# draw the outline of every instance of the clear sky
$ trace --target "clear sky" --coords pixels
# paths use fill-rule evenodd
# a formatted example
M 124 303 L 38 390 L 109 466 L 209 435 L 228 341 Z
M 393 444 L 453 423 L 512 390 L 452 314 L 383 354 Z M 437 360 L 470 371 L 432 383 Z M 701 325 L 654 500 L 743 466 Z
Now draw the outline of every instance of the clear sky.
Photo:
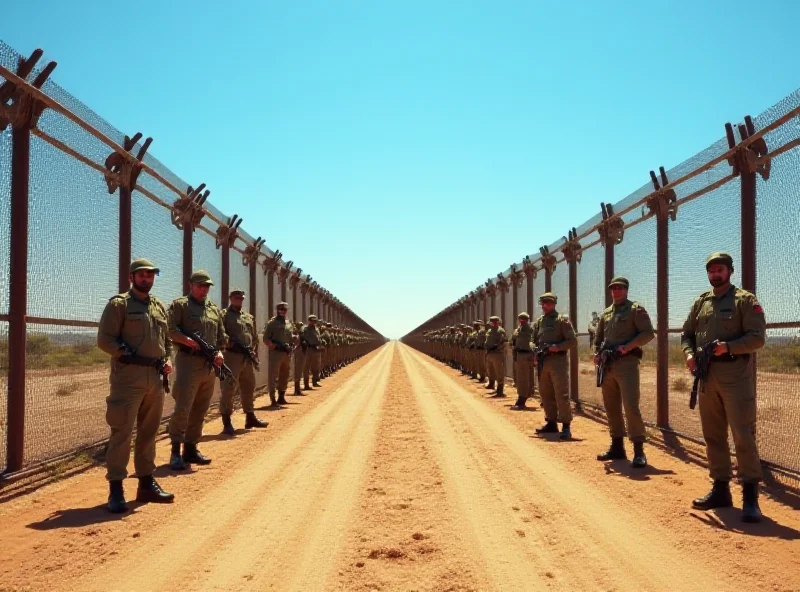
M 723 123 L 759 113 L 799 87 L 797 33 L 800 2 L 735 0 L 518 2 L 367 1 L 245 2 L 146 0 L 123 5 L 92 0 L 73 1 L 10 1 L 0 21 L 0 38 L 26 55 L 39 46 L 59 64 L 53 79 L 119 129 L 155 137 L 150 152 L 189 183 L 207 182 L 217 209 L 244 217 L 244 229 L 281 251 L 386 336 L 399 337 L 479 284 L 595 214 L 601 201 L 615 202 L 648 181 L 649 169 L 674 166 L 724 136 Z

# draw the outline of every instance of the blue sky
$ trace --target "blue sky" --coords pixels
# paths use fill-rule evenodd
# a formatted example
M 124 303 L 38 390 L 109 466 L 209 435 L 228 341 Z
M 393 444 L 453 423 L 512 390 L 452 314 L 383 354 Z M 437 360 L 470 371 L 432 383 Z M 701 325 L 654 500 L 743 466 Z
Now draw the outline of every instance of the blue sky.
M 0 38 L 26 55 L 38 46 L 59 64 L 53 79 L 122 131 L 154 136 L 151 153 L 189 183 L 207 182 L 217 209 L 244 217 L 244 229 L 281 251 L 385 335 L 397 338 L 479 284 L 595 214 L 601 201 L 615 202 L 647 182 L 650 168 L 674 166 L 723 137 L 723 122 L 758 114 L 798 88 L 796 25 L 800 20 L 800 3 L 727 1 L 679 2 L 382 2 L 273 2 L 143 1 L 114 10 L 108 2 L 27 1 L 10 3 L 0 24 Z

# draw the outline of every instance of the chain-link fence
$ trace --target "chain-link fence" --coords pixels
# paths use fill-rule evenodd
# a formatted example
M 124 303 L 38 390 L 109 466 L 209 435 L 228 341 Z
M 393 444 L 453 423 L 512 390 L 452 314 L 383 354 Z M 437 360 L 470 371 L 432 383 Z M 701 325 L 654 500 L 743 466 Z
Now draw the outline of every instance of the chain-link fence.
M 0 41 L 0 473 L 18 472 L 106 440 L 105 399 L 108 393 L 109 357 L 97 347 L 97 323 L 110 296 L 128 289 L 128 268 L 132 259 L 145 257 L 161 268 L 152 293 L 166 304 L 186 293 L 191 269 L 207 269 L 215 281 L 208 298 L 224 307 L 231 288 L 246 290 L 246 305 L 261 329 L 273 313 L 282 291 L 277 279 L 287 268 L 279 252 L 272 251 L 208 203 L 199 182 L 193 187 L 146 152 L 150 144 L 137 134 L 129 143 L 125 135 L 48 78 L 52 70 L 40 63 L 41 53 L 25 58 Z M 288 295 L 305 284 L 318 306 L 324 303 L 332 323 L 377 336 L 374 330 L 325 289 L 306 277 L 298 277 Z M 256 375 L 259 386 L 266 383 L 266 362 Z M 165 397 L 164 418 L 172 412 L 174 400 Z
M 577 232 L 527 258 L 535 303 L 546 288 L 558 293 L 558 312 L 569 315 L 579 335 L 579 347 L 569 354 L 578 358 L 577 392 L 572 387 L 571 397 L 599 409 L 603 404 L 589 349 L 589 325 L 593 312 L 600 313 L 606 306 L 608 280 L 618 274 L 630 280 L 630 299 L 643 304 L 659 334 L 644 350 L 641 368 L 641 407 L 647 424 L 702 442 L 702 433 L 698 411 L 687 407 L 693 380 L 687 370 L 680 344 L 680 332 L 694 300 L 709 288 L 705 267 L 706 256 L 715 251 L 728 251 L 736 261 L 733 284 L 755 292 L 767 315 L 767 345 L 753 358 L 757 373 L 758 418 L 757 432 L 761 455 L 775 480 L 796 487 L 800 485 L 800 333 L 800 242 L 796 233 L 800 217 L 800 90 L 752 120 L 726 129 L 726 137 L 671 170 L 656 174 L 652 181 L 577 227 Z M 405 342 L 428 351 L 436 330 L 451 324 L 464 307 L 462 298 L 403 338 Z M 570 293 L 577 295 L 576 312 L 570 314 Z M 568 274 L 571 265 L 576 266 L 574 286 Z M 570 262 L 568 253 L 577 251 L 581 255 Z

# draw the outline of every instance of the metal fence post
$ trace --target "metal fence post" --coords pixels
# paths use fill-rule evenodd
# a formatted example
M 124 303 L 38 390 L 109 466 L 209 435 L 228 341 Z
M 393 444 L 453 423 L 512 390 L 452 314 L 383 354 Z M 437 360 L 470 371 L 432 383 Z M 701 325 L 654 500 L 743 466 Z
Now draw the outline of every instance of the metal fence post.
M 582 257 L 582 247 L 578 241 L 576 228 L 572 228 L 568 233 L 568 242 L 564 245 L 563 250 L 568 265 L 569 283 L 569 318 L 574 328 L 578 326 L 577 266 Z M 570 398 L 575 402 L 576 408 L 580 410 L 579 389 L 579 360 L 577 347 L 569 352 L 570 384 Z
M 217 249 L 221 249 L 221 293 L 221 308 L 227 307 L 229 303 L 230 283 L 230 250 L 239 236 L 238 229 L 242 222 L 238 215 L 234 215 L 228 219 L 227 224 L 221 224 L 216 231 L 216 245 Z
M 258 326 L 257 307 L 258 294 L 257 293 L 256 268 L 261 253 L 261 249 L 265 241 L 259 236 L 253 244 L 246 247 L 242 260 L 243 265 L 248 266 L 249 278 L 248 295 L 249 301 L 249 309 L 250 313 L 256 320 L 256 326 Z
M 526 277 L 527 301 L 527 310 L 528 314 L 532 314 L 534 303 L 534 283 L 537 276 L 537 270 L 535 266 L 527 255 L 523 261 L 523 269 Z M 515 318 L 513 322 L 517 322 Z
M 661 186 L 654 172 L 649 171 L 655 192 L 648 200 L 647 207 L 656 215 L 657 271 L 657 324 L 656 328 L 657 338 L 657 426 L 664 428 L 669 428 L 669 270 L 668 266 L 669 242 L 668 223 L 670 219 L 675 220 L 677 209 L 676 203 L 677 197 L 673 189 L 663 189 L 669 182 L 664 168 L 660 166 Z
M 196 228 L 200 223 L 205 214 L 203 206 L 211 191 L 205 190 L 205 183 L 199 185 L 196 189 L 188 185 L 185 197 L 180 197 L 173 205 L 171 209 L 172 223 L 183 232 L 182 257 L 183 293 L 188 295 L 190 283 L 189 279 L 193 269 L 193 235 Z
M 613 301 L 608 286 L 615 275 L 615 264 L 614 247 L 621 242 L 624 234 L 624 220 L 614 215 L 612 204 L 601 203 L 601 208 L 603 220 L 598 226 L 598 230 L 600 237 L 600 241 L 605 249 L 605 279 L 603 290 L 605 297 L 605 305 L 610 306 Z
M 6 471 L 13 472 L 21 470 L 24 462 L 26 388 L 27 302 L 29 220 L 30 150 L 31 132 L 45 108 L 44 104 L 27 94 L 24 88 L 6 80 L 0 86 L 0 130 L 4 130 L 10 124 L 12 128 L 11 181 L 10 194 L 10 243 L 8 349 L 7 446 Z M 27 60 L 20 59 L 16 72 L 20 78 L 26 79 L 44 53 L 37 48 Z M 49 62 L 31 84 L 40 89 L 56 66 L 56 62 Z

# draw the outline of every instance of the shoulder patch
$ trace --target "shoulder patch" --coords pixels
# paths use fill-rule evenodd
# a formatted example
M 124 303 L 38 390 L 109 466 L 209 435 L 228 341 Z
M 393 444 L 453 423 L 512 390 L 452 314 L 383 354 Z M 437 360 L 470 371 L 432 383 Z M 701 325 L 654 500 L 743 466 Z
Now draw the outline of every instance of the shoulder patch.
M 760 304 L 757 299 L 754 299 L 753 307 L 753 311 L 758 314 L 765 315 L 764 310 L 762 306 Z

